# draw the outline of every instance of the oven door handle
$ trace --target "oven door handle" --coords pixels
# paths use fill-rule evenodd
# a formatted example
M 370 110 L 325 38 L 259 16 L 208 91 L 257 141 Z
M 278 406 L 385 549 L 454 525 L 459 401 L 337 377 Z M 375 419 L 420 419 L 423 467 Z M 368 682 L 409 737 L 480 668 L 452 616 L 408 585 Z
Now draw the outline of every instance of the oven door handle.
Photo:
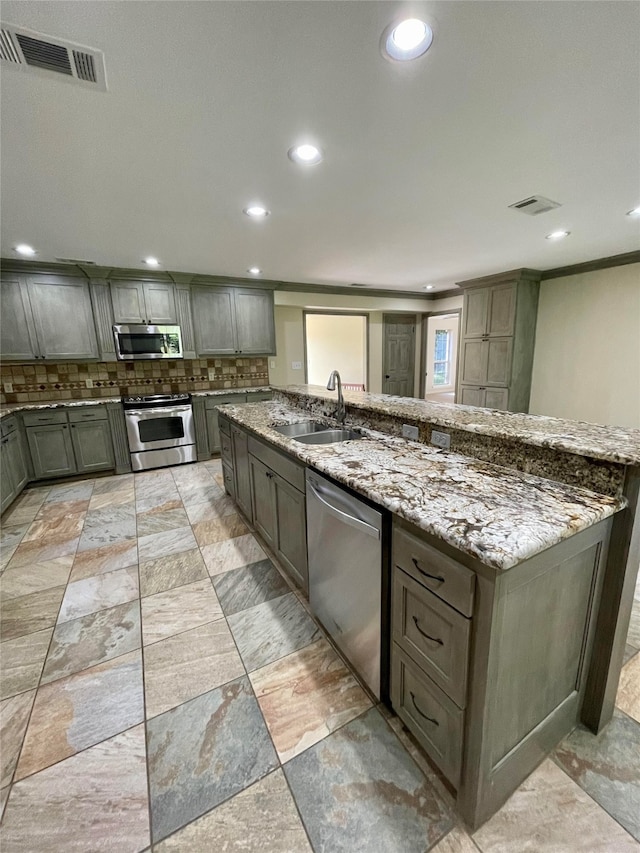
M 139 417 L 147 415 L 157 416 L 160 415 L 178 415 L 190 412 L 192 408 L 189 404 L 185 406 L 171 407 L 155 407 L 137 410 L 131 409 L 125 409 L 125 415 Z

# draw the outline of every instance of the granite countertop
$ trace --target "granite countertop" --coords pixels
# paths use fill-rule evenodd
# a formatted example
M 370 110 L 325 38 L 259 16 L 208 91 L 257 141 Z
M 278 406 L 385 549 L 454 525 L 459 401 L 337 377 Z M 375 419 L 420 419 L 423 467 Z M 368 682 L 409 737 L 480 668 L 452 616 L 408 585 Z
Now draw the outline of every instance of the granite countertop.
M 72 399 L 36 402 L 29 402 L 3 405 L 0 409 L 0 419 L 15 412 L 74 407 L 100 405 L 114 402 L 118 403 L 122 401 L 122 397 L 118 396 L 75 400 Z M 265 393 L 273 390 L 268 386 L 246 388 L 236 388 L 191 392 L 191 396 L 222 396 L 231 394 L 242 393 L 250 394 L 255 393 Z
M 439 426 L 566 452 L 625 465 L 640 465 L 640 429 L 609 426 L 543 416 L 507 412 L 457 404 L 429 402 L 412 398 L 373 394 L 365 392 L 344 391 L 345 402 L 351 407 L 407 419 L 413 422 L 426 422 Z M 303 385 L 273 386 L 275 391 L 336 402 L 336 392 L 330 392 L 321 386 Z
M 366 439 L 326 445 L 307 445 L 276 433 L 272 426 L 309 419 L 308 414 L 283 401 L 220 406 L 220 411 L 232 420 L 314 468 L 484 563 L 501 570 L 508 569 L 622 509 L 626 501 L 527 474 L 375 431 L 361 430 Z

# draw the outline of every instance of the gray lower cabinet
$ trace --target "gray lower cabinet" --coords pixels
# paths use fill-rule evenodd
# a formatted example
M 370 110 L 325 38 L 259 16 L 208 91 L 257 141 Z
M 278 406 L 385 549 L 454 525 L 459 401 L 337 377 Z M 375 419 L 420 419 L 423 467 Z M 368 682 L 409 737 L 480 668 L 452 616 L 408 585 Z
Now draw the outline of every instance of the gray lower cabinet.
M 106 419 L 93 422 L 85 422 L 71 423 L 71 436 L 78 473 L 113 469 L 114 465 L 114 459 L 110 426 Z
M 470 386 L 464 385 L 460 386 L 459 403 L 466 405 L 482 407 L 499 410 L 508 410 L 509 389 L 497 387 L 496 388 L 481 386 Z
M 274 504 L 276 553 L 280 561 L 293 577 L 301 588 L 308 592 L 307 542 L 306 529 L 306 495 L 275 473 L 272 482 Z
M 68 476 L 77 472 L 77 470 L 70 433 L 69 424 L 65 423 L 56 423 L 27 427 L 26 431 L 28 444 L 31 455 L 35 479 L 44 479 Z
M 106 406 L 72 408 L 68 411 L 64 410 L 25 412 L 23 416 L 35 479 L 45 479 L 62 477 L 74 474 L 114 469 L 115 464 L 111 429 Z
M 589 712 L 586 688 L 612 522 L 608 518 L 506 571 L 495 570 L 398 518 L 394 519 L 392 535 L 391 697 L 394 710 L 457 791 L 457 810 L 473 830 L 490 817 L 542 760 Z
M 272 486 L 273 472 L 265 465 L 251 455 L 249 459 L 253 509 L 253 524 L 265 541 L 275 550 L 276 544 L 275 514 L 273 501 Z
M 29 476 L 22 441 L 22 436 L 17 421 L 13 418 L 6 418 L 2 425 L 2 435 L 0 447 L 0 469 L 1 473 L 0 480 L 0 513 L 4 511 L 22 491 L 28 482 Z

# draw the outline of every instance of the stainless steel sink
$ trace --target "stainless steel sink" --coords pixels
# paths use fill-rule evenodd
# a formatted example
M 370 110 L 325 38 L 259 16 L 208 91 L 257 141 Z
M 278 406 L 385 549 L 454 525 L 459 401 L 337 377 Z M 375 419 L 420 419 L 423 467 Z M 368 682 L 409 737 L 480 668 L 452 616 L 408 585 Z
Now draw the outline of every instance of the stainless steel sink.
M 359 433 L 348 429 L 328 429 L 326 428 L 321 431 L 309 434 L 302 434 L 294 436 L 294 440 L 307 444 L 312 444 L 319 445 L 361 439 L 364 437 Z
M 314 421 L 306 421 L 273 427 L 274 430 L 282 435 L 289 437 L 295 437 L 301 435 L 318 432 L 316 431 L 331 429 L 322 423 Z

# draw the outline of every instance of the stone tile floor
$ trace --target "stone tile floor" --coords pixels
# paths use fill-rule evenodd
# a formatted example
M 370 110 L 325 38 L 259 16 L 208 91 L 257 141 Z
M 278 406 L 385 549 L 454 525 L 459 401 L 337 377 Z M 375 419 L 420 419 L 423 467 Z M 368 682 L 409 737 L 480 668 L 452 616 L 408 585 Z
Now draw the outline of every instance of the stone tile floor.
M 214 461 L 138 474 L 81 481 L 27 490 L 3 517 L 0 643 L 0 848 L 5 853 L 51 851 L 259 851 L 263 853 L 405 853 L 592 852 L 615 853 L 640 849 L 640 586 L 635 601 L 615 717 L 599 738 L 578 727 L 526 781 L 495 816 L 470 837 L 456 819 L 451 798 L 394 715 L 373 703 L 311 618 L 304 598 L 281 576 L 223 493 L 220 462 Z

